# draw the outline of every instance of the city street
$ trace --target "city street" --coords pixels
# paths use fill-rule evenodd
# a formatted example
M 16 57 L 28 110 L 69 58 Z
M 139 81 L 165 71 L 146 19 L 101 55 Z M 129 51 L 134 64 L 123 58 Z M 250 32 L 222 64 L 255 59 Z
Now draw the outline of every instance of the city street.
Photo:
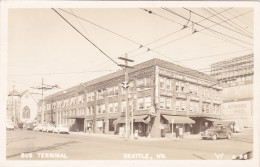
M 222 159 L 226 160 L 243 153 L 253 150 L 253 129 L 247 129 L 239 133 L 233 135 L 231 140 L 221 139 L 215 141 L 211 140 L 201 140 L 198 135 L 191 136 L 177 141 L 171 138 L 155 139 L 148 139 L 144 138 L 133 140 L 126 140 L 122 138 L 113 136 L 99 136 L 84 134 L 56 134 L 51 133 L 22 130 L 16 130 L 14 131 L 7 131 L 7 138 L 6 142 L 7 150 L 6 154 L 7 160 L 48 160 L 52 159 L 57 160 L 116 160 L 160 160 L 158 159 L 167 160 L 195 160 Z

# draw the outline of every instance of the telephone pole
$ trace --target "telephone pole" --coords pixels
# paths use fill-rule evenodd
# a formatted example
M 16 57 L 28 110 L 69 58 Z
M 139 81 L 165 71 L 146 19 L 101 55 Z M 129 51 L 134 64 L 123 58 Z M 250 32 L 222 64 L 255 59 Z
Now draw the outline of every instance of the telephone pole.
M 128 97 L 129 93 L 129 84 L 128 86 L 129 82 L 128 69 L 134 67 L 128 66 L 128 62 L 134 62 L 133 60 L 129 59 L 128 58 L 127 54 L 125 54 L 125 57 L 120 57 L 118 58 L 125 61 L 125 64 L 124 65 L 120 64 L 118 65 L 124 69 L 125 80 L 123 84 L 123 86 L 126 90 L 126 94 L 125 98 L 126 102 L 126 106 L 125 121 L 125 138 L 128 139 L 129 139 L 130 123 L 129 116 L 130 118 L 129 105 Z
M 32 87 L 30 88 L 41 90 L 42 92 L 41 91 L 42 99 L 42 103 L 41 118 L 41 124 L 45 123 L 44 122 L 44 113 L 45 115 L 44 111 L 45 113 L 44 108 L 44 91 L 46 90 L 50 90 L 55 88 L 59 88 L 60 87 L 56 84 L 57 85 L 50 85 L 44 84 L 44 81 L 42 77 L 42 80 L 41 87 Z M 52 112 L 51 114 L 53 114 Z M 52 118 L 52 115 L 51 116 Z

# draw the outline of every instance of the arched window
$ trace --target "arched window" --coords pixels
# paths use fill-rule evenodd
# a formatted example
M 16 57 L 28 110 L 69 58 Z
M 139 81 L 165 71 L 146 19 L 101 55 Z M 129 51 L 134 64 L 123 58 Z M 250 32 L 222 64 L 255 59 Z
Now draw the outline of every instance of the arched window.
M 23 110 L 22 115 L 23 119 L 30 119 L 30 110 L 28 106 L 25 106 Z

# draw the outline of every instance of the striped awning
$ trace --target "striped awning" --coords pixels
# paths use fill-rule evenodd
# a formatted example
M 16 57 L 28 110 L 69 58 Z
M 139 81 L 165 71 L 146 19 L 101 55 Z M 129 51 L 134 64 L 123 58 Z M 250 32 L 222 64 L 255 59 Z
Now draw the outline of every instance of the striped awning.
M 184 116 L 180 116 L 166 115 L 161 115 L 167 120 L 168 120 L 169 123 L 172 123 L 172 120 L 174 124 L 185 124 L 185 123 L 189 124 L 193 124 L 196 122 L 188 117 Z

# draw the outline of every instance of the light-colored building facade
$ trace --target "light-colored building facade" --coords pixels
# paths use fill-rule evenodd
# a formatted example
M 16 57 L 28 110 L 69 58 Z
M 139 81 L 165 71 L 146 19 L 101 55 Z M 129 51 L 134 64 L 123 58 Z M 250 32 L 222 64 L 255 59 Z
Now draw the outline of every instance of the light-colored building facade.
M 12 92 L 9 93 L 7 101 L 7 119 L 11 119 L 15 124 L 20 123 L 32 122 L 36 120 L 37 118 L 37 112 L 38 102 L 32 94 L 27 90 L 21 93 L 20 93 L 16 91 Z M 16 113 L 15 115 L 13 114 Z
M 241 127 L 253 127 L 253 105 L 254 93 L 253 89 L 254 69 L 254 57 L 251 53 L 250 55 L 246 55 L 219 62 L 212 64 L 211 69 L 212 67 L 211 75 L 220 82 L 223 88 L 222 96 L 223 104 L 223 118 L 227 120 L 234 121 Z
M 208 75 L 158 59 L 153 59 L 148 61 L 134 66 L 129 72 L 129 97 L 126 99 L 126 90 L 121 86 L 124 79 L 124 74 L 122 70 L 76 86 L 66 90 L 49 96 L 44 99 L 45 105 L 44 117 L 46 122 L 53 122 L 56 124 L 66 124 L 72 129 L 74 128 L 80 131 L 99 133 L 109 133 L 120 134 L 125 126 L 125 112 L 129 104 L 129 111 L 133 111 L 134 130 L 138 130 L 139 135 L 143 136 L 160 137 L 162 128 L 169 133 L 175 130 L 176 126 L 183 128 L 184 132 L 199 133 L 204 127 L 206 122 L 212 122 L 213 119 L 221 119 L 222 112 L 221 107 L 222 101 L 220 97 L 222 89 L 214 79 Z M 41 114 L 41 104 L 39 104 L 39 110 L 38 114 L 40 120 Z M 130 113 L 127 117 L 131 123 Z

